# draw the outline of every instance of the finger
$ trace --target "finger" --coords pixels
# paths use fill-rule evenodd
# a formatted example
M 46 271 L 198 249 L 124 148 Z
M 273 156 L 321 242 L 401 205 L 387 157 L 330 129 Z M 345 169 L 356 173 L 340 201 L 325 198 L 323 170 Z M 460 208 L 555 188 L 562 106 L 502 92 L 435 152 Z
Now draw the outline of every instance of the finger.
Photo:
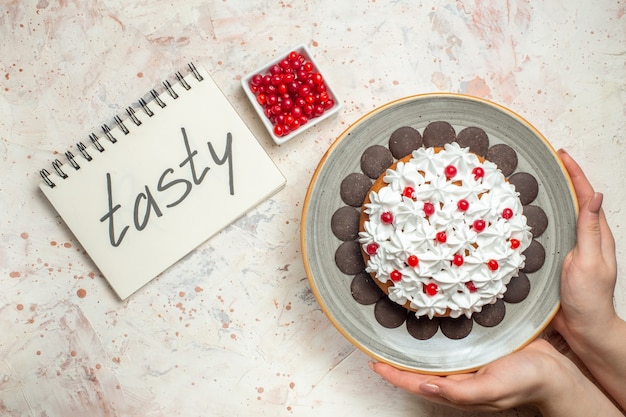
M 594 190 L 578 163 L 564 150 L 560 149 L 558 154 L 568 173 L 580 204 L 583 201 L 590 199 L 594 195 Z
M 376 363 L 370 363 L 370 368 L 388 382 L 395 386 L 416 394 L 422 394 L 419 389 L 420 385 L 425 383 L 434 377 L 431 375 L 424 375 L 400 370 L 384 363 L 378 362 Z
M 603 196 L 601 193 L 595 193 L 581 205 L 577 223 L 577 248 L 583 256 L 591 257 L 595 257 L 602 254 L 602 230 L 600 222 L 600 212 Z

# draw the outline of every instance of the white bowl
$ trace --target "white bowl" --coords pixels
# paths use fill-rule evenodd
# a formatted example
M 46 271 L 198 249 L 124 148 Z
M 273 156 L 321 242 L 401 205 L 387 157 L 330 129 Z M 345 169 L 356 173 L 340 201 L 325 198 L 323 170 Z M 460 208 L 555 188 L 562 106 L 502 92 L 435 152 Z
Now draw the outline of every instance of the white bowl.
M 245 76 L 241 81 L 242 87 L 259 117 L 263 123 L 274 142 L 279 145 L 284 143 L 301 133 L 307 130 L 338 112 L 342 106 L 341 102 L 322 71 L 310 52 L 305 45 L 302 44 L 280 55 L 275 59 Z M 305 59 L 313 64 L 314 71 L 322 74 L 323 79 L 326 86 L 326 91 L 330 98 L 334 99 L 334 105 L 324 111 L 324 113 L 316 117 L 309 118 L 308 122 L 282 136 L 277 136 L 274 131 L 274 125 L 270 119 L 266 116 L 263 106 L 258 103 L 255 93 L 250 90 L 250 82 L 255 74 L 260 74 L 264 75 L 270 73 L 270 67 L 278 64 L 287 57 L 292 50 L 302 55 Z

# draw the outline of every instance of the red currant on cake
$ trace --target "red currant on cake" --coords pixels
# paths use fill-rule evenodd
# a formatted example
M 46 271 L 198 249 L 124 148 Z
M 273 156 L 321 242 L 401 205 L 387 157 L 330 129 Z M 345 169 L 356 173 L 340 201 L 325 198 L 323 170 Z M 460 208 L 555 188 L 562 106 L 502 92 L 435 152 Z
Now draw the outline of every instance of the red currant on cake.
M 401 272 L 397 270 L 393 270 L 390 274 L 390 278 L 393 282 L 397 282 L 401 280 L 402 278 L 402 274 Z
M 447 239 L 447 237 L 446 232 L 442 231 L 443 232 L 438 232 L 436 235 L 436 240 L 440 243 L 446 243 Z
M 369 243 L 366 247 L 366 252 L 371 256 L 375 255 L 377 253 L 379 246 L 377 243 L 373 242 L 371 243 Z
M 434 296 L 439 292 L 439 288 L 437 284 L 432 282 L 427 284 L 426 283 L 424 290 L 426 294 L 430 296 Z
M 409 255 L 407 259 L 407 264 L 412 267 L 416 267 L 419 263 L 419 260 L 417 256 L 415 255 Z
M 393 215 L 392 213 L 387 211 L 388 212 L 383 212 L 381 215 L 381 222 L 383 222 L 385 224 L 391 224 L 393 221 Z
M 510 246 L 512 249 L 516 249 L 520 247 L 521 243 L 518 239 L 515 239 L 513 238 L 509 240 L 510 244 Z
M 486 226 L 486 222 L 485 221 L 481 219 L 478 219 L 473 222 L 473 228 L 476 232 L 480 232 L 484 230 Z
M 492 271 L 496 271 L 499 267 L 497 260 L 492 259 L 487 262 L 487 264 L 488 268 Z
M 434 214 L 435 210 L 435 208 L 433 204 L 429 202 L 425 202 L 423 206 L 423 209 L 426 216 L 431 216 Z
M 457 208 L 461 211 L 467 211 L 469 208 L 469 202 L 465 199 L 460 199 L 457 204 Z
M 481 167 L 475 167 L 472 171 L 473 176 L 474 174 L 474 179 L 477 180 L 484 177 L 485 173 L 484 169 Z
M 505 208 L 502 213 L 502 218 L 506 220 L 508 220 L 512 218 L 514 214 L 512 209 L 508 208 Z
M 459 254 L 455 254 L 452 261 L 455 266 L 462 266 L 464 262 L 464 260 L 463 256 Z
M 410 186 L 406 186 L 403 191 L 403 193 L 402 195 L 409 198 L 413 198 L 415 193 L 415 189 L 414 188 Z
M 446 178 L 450 179 L 456 176 L 457 174 L 457 169 L 456 167 L 452 165 L 449 165 L 445 167 L 445 174 Z

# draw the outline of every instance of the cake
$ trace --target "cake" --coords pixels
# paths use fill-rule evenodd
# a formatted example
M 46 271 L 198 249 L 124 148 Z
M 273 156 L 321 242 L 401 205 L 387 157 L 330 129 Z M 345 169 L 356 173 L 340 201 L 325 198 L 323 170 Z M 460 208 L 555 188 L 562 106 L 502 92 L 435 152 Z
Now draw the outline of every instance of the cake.
M 525 266 L 524 252 L 531 244 L 533 237 L 516 188 L 508 181 L 496 164 L 470 151 L 470 147 L 461 147 L 458 142 L 444 142 L 435 147 L 420 147 L 391 165 L 376 179 L 363 200 L 360 213 L 358 239 L 366 271 L 392 301 L 415 313 L 417 317 L 469 317 L 503 298 L 509 283 Z

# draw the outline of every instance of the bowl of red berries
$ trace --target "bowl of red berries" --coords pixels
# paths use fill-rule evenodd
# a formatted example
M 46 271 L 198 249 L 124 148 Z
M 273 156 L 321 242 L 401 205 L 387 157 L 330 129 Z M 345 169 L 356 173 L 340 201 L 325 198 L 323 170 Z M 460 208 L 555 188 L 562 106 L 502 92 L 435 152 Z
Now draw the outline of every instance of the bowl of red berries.
M 311 127 L 338 112 L 342 105 L 336 94 L 325 78 L 310 52 L 305 45 L 301 45 L 281 55 L 269 63 L 247 75 L 242 80 L 242 87 L 269 133 L 276 144 L 282 144 Z

